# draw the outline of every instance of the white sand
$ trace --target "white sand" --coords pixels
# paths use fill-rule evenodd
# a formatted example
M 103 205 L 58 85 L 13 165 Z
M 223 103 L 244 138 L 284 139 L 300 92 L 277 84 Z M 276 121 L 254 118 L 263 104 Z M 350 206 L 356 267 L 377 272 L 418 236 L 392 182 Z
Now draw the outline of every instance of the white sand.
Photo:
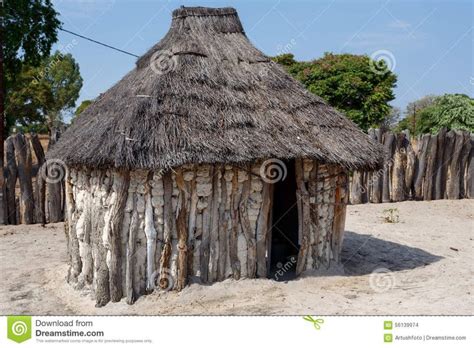
M 474 314 L 473 288 L 474 255 L 473 251 L 474 225 L 474 200 L 455 201 L 407 202 L 391 204 L 349 206 L 343 254 L 345 275 L 308 277 L 284 283 L 266 279 L 233 281 L 229 280 L 209 286 L 192 285 L 181 292 L 155 293 L 142 297 L 131 307 L 124 302 L 110 303 L 102 308 L 95 308 L 90 292 L 73 290 L 65 281 L 66 267 L 65 240 L 62 224 L 54 224 L 44 228 L 37 226 L 0 226 L 0 267 L 2 278 L 0 286 L 0 314 L 105 314 L 264 314 L 387 314 Z M 383 209 L 398 208 L 400 223 L 387 223 L 383 221 Z M 377 268 L 391 269 L 391 273 L 370 273 Z

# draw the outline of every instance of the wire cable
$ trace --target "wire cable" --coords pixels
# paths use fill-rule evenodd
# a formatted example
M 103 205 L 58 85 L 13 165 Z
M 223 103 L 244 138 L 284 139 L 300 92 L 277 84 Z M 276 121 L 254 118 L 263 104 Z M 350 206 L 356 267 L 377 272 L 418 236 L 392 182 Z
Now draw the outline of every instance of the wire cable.
M 63 28 L 59 28 L 59 30 L 63 31 L 76 36 L 95 43 L 103 46 L 120 52 L 134 57 L 139 58 L 139 56 L 129 52 L 123 50 L 106 44 L 90 38 L 84 36 L 71 31 L 67 30 Z

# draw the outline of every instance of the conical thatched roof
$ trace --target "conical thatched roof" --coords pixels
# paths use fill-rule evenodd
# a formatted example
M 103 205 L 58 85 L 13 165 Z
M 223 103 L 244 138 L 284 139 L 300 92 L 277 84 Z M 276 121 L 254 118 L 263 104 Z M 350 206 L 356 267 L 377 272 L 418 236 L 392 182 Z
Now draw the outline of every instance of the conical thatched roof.
M 86 109 L 73 123 L 47 157 L 60 159 L 73 166 L 134 168 L 153 169 L 173 167 L 188 163 L 241 163 L 263 158 L 285 158 L 308 157 L 331 163 L 338 163 L 349 169 L 367 169 L 380 167 L 383 150 L 346 117 L 309 92 L 280 67 L 252 45 L 245 34 L 235 8 L 181 8 L 174 11 L 171 28 L 163 39 L 138 60 L 136 67 Z

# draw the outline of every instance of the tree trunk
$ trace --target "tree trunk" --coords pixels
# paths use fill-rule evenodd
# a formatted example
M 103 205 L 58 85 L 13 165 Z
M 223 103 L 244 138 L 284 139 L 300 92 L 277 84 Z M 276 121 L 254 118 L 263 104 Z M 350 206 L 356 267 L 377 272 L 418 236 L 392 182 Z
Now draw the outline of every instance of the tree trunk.
M 367 189 L 364 187 L 364 173 L 360 171 L 354 171 L 352 176 L 351 195 L 351 204 L 360 204 L 364 203 L 364 198 L 363 200 L 365 190 Z
M 18 163 L 18 174 L 20 182 L 20 212 L 21 222 L 25 224 L 34 224 L 34 202 L 32 181 L 31 172 L 32 162 L 30 148 L 28 142 L 23 134 L 17 134 L 13 139 L 14 146 Z
M 471 149 L 470 132 L 466 131 L 463 131 L 463 144 L 461 153 L 460 158 L 460 198 L 467 198 L 467 188 L 468 184 L 467 180 L 469 156 Z

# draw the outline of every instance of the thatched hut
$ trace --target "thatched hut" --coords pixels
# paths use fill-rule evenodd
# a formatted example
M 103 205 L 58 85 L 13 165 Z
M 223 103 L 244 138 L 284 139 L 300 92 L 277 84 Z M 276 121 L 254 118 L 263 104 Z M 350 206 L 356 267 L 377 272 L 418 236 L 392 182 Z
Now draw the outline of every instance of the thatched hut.
M 298 275 L 305 271 L 327 267 L 338 262 L 344 230 L 345 210 L 348 194 L 348 171 L 358 169 L 373 170 L 382 164 L 382 149 L 343 115 L 312 94 L 250 43 L 233 8 L 181 8 L 174 11 L 171 28 L 164 38 L 137 61 L 136 67 L 83 112 L 48 154 L 49 160 L 63 161 L 68 167 L 66 183 L 67 215 L 66 227 L 70 262 L 69 281 L 79 287 L 90 284 L 95 291 L 97 306 L 126 297 L 130 304 L 140 295 L 159 288 L 180 290 L 190 282 L 210 283 L 227 279 L 270 277 L 280 268 Z

